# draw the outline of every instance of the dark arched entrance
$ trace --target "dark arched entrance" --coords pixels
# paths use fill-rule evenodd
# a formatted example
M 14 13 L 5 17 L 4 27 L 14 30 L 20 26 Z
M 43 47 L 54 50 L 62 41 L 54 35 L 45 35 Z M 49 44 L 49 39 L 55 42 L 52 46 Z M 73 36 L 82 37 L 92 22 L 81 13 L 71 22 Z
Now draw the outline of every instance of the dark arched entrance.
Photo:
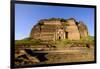
M 61 39 L 60 35 L 59 37 L 59 41 Z
M 68 39 L 68 32 L 65 32 L 65 38 Z

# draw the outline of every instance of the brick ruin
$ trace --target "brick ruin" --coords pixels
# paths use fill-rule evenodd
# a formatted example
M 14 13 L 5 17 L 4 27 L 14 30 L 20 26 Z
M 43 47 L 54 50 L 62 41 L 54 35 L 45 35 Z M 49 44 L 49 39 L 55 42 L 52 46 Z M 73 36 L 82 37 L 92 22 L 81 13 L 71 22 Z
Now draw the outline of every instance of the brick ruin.
M 75 40 L 80 40 L 80 38 L 86 38 L 88 35 L 88 31 L 87 27 L 82 21 L 78 22 L 73 18 L 67 19 L 56 18 L 53 18 L 49 19 L 43 19 L 41 20 L 34 26 L 33 27 L 30 34 L 30 38 L 34 39 L 49 40 L 55 40 L 53 41 L 62 39 Z

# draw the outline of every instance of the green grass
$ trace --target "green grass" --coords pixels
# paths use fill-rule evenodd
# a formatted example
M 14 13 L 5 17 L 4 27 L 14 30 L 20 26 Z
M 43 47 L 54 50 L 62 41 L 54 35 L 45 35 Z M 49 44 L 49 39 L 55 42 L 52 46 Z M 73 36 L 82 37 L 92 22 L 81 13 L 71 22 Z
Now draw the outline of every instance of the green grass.
M 86 38 L 82 38 L 79 40 L 68 40 L 66 39 L 53 41 L 46 41 L 33 39 L 27 38 L 20 40 L 15 40 L 15 45 L 45 45 L 49 44 L 54 45 L 58 45 L 63 46 L 69 44 L 83 44 L 83 45 L 87 43 L 94 44 L 94 37 L 93 36 L 89 36 Z
M 28 40 L 24 39 L 26 40 L 15 40 L 15 45 L 40 45 L 45 44 L 40 41 L 42 40 Z

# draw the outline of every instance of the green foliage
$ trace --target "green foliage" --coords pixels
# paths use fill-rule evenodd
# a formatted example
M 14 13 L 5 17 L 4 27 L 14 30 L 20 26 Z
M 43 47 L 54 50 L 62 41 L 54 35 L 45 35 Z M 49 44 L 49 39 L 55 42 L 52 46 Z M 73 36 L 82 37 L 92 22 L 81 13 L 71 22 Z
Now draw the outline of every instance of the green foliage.
M 29 39 L 24 39 L 22 40 L 15 40 L 15 45 L 43 45 L 44 43 L 43 44 L 41 40 Z
M 57 45 L 62 46 L 69 44 L 71 44 L 75 45 L 80 44 L 85 45 L 86 43 L 93 44 L 94 44 L 94 37 L 93 36 L 89 36 L 86 38 L 82 38 L 79 40 L 71 40 L 65 39 L 53 41 L 39 40 L 40 39 L 35 40 L 37 39 L 26 38 L 22 40 L 15 40 L 15 45 L 48 45 L 48 44 L 52 45 L 56 45 L 59 46 Z
M 88 36 L 88 40 L 93 41 L 94 41 L 94 37 L 92 36 Z
M 68 44 L 79 45 L 77 44 L 82 44 L 84 46 L 87 44 L 85 43 L 94 44 L 94 37 L 90 36 L 86 37 L 88 38 L 82 38 L 79 40 L 70 40 L 66 39 L 60 40 L 55 41 L 55 44 L 58 45 L 63 46 Z
M 52 17 L 54 18 L 44 19 L 40 20 L 39 23 L 42 23 L 44 21 L 48 21 L 57 20 L 62 22 L 66 22 L 66 19 L 60 18 L 56 18 Z
M 80 42 L 81 41 L 84 41 L 86 43 L 94 43 L 94 36 L 89 36 L 86 38 L 81 38 Z

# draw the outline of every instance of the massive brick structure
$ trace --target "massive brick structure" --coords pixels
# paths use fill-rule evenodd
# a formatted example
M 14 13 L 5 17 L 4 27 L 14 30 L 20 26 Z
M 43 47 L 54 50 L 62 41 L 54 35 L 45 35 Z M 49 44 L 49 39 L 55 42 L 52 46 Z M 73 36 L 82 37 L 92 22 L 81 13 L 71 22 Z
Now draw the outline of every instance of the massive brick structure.
M 88 36 L 88 30 L 86 26 L 83 22 L 79 21 L 81 22 L 77 22 L 74 18 L 66 19 L 54 18 L 50 18 L 52 19 L 43 19 L 41 20 L 34 26 L 33 27 L 30 34 L 30 38 L 34 39 L 49 40 L 58 40 L 63 39 L 76 40 L 80 40 L 80 38 L 83 38 Z

